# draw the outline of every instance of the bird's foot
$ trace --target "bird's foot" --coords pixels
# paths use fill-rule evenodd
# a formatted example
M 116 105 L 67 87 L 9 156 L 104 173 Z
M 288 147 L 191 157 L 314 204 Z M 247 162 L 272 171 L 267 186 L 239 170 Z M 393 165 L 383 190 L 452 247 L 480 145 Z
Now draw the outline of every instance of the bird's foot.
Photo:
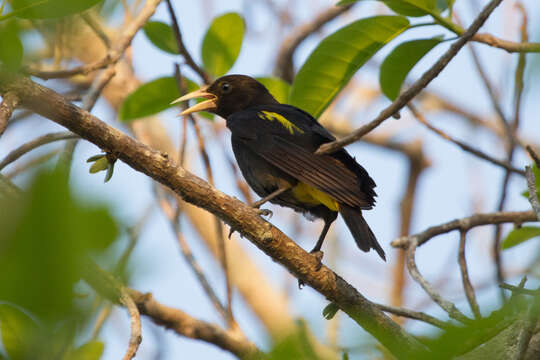
M 228 238 L 229 240 L 233 234 L 236 230 L 232 227 L 231 226 L 229 231 Z
M 259 216 L 268 216 L 269 218 L 269 219 L 273 216 L 273 212 L 271 210 L 267 209 L 261 209 L 255 208 L 255 209 Z
M 324 254 L 321 250 L 313 251 L 313 249 L 310 253 L 310 255 L 314 257 L 317 261 L 316 268 L 315 266 L 315 271 L 319 271 L 321 269 L 322 265 L 322 261 Z M 305 286 L 304 280 L 298 279 L 298 288 L 301 290 L 303 286 Z

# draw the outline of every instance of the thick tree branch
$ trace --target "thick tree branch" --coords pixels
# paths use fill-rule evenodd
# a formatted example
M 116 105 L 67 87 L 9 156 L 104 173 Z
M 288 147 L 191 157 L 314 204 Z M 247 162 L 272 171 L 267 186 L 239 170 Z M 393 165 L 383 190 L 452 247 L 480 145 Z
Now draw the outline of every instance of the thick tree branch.
M 279 230 L 258 216 L 253 208 L 213 188 L 206 182 L 178 166 L 168 157 L 129 137 L 101 121 L 89 113 L 68 102 L 57 93 L 26 78 L 0 74 L 0 94 L 12 91 L 20 97 L 21 105 L 60 124 L 106 151 L 112 153 L 134 169 L 147 175 L 174 191 L 186 201 L 208 210 L 239 232 L 276 261 L 282 264 L 294 275 L 335 303 L 354 320 L 376 338 L 393 353 L 398 356 L 424 350 L 420 343 L 378 309 L 342 278 L 323 265 L 317 272 L 318 261 L 307 253 Z
M 536 214 L 532 211 L 523 211 L 521 212 L 501 212 L 482 214 L 476 214 L 469 217 L 454 220 L 450 222 L 435 226 L 430 227 L 424 231 L 420 233 L 408 236 L 401 237 L 395 240 L 391 244 L 393 247 L 408 248 L 413 241 L 417 242 L 418 246 L 422 245 L 435 236 L 456 230 L 467 231 L 474 227 L 485 225 L 499 224 L 504 223 L 513 223 L 520 224 L 524 222 L 528 222 L 537 221 Z
M 8 122 L 12 115 L 18 103 L 18 99 L 15 95 L 10 93 L 7 93 L 2 96 L 2 101 L 0 104 L 0 137 L 3 134 L 7 126 Z
M 433 79 L 437 77 L 440 73 L 479 29 L 484 23 L 493 11 L 503 0 L 491 0 L 484 8 L 464 34 L 456 41 L 451 46 L 443 56 L 415 82 L 406 90 L 390 105 L 386 108 L 373 120 L 352 133 L 338 140 L 322 145 L 317 151 L 318 154 L 332 153 L 341 148 L 358 140 L 363 136 L 374 129 L 387 119 L 397 113 L 411 100 L 423 90 Z

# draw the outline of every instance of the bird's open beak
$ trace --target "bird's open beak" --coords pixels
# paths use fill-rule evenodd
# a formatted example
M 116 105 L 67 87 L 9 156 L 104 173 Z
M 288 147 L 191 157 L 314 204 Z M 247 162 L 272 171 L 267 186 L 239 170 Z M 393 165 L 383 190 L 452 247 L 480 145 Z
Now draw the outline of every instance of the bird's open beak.
M 207 100 L 196 104 L 183 111 L 180 115 L 187 115 L 195 112 L 202 111 L 213 111 L 217 109 L 217 105 L 216 103 L 217 97 L 207 91 L 208 85 L 200 89 L 187 94 L 175 100 L 170 104 L 174 104 L 196 98 L 205 98 L 209 100 Z

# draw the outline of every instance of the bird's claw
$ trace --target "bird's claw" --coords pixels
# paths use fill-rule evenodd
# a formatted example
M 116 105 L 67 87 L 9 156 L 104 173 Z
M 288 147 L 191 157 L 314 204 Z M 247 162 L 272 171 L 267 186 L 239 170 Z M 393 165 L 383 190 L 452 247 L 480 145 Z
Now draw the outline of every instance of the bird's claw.
M 232 227 L 231 226 L 229 232 L 228 236 L 228 239 L 230 239 L 233 234 L 235 231 L 236 230 Z
M 267 209 L 256 209 L 256 213 L 257 212 L 259 216 L 268 216 L 270 219 L 273 216 L 273 212 L 271 210 Z

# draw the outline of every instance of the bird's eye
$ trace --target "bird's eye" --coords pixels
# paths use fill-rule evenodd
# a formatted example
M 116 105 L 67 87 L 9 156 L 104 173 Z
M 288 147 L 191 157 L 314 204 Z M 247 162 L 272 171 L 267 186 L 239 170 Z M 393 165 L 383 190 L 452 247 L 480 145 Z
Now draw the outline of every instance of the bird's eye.
M 227 93 L 231 91 L 232 87 L 229 83 L 225 82 L 221 84 L 221 90 L 224 92 L 222 93 Z

